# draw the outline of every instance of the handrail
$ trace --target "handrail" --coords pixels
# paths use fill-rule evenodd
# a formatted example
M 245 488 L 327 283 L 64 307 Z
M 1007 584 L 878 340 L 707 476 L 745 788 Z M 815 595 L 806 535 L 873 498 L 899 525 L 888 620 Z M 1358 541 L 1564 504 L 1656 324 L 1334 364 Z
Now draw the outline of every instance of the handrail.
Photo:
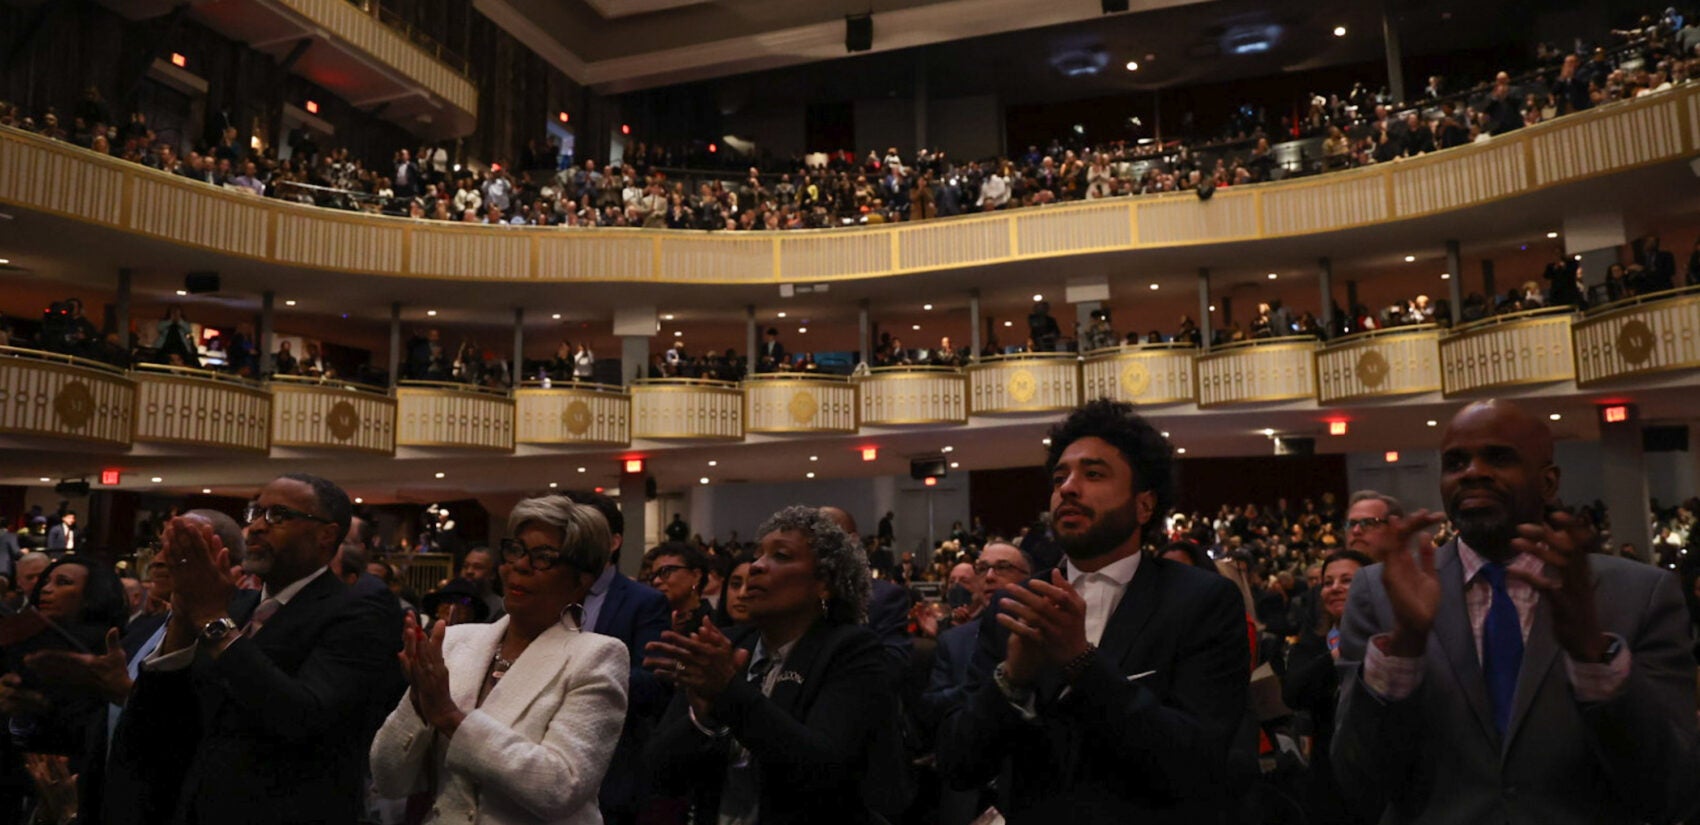
M 816 381 L 824 383 L 849 383 L 851 376 L 830 373 L 810 372 L 775 372 L 773 373 L 759 373 L 748 375 L 743 379 L 744 383 L 752 384 L 767 381 Z
M 506 399 L 511 397 L 507 390 L 449 381 L 407 380 L 401 380 L 396 383 L 396 389 L 431 389 L 451 391 L 472 395 L 480 395 Z
M 538 379 L 527 379 L 520 383 L 520 389 L 579 390 L 585 390 L 610 394 L 627 394 L 627 388 L 623 386 L 581 381 L 573 379 L 551 380 L 548 386 Z
M 1014 362 L 1026 360 L 1035 361 L 1061 361 L 1065 360 L 1078 361 L 1081 357 L 1078 353 L 1068 352 L 1040 352 L 1038 353 L 1015 353 L 987 356 L 980 358 L 977 363 L 969 366 Z
M 336 390 L 349 391 L 386 398 L 393 398 L 386 388 L 375 387 L 338 378 L 280 375 L 274 375 L 267 379 L 267 383 L 288 386 L 315 387 Z
M 1252 339 L 1228 343 L 1211 347 L 1200 355 L 1213 355 L 1229 350 L 1236 350 L 1251 349 L 1264 346 L 1287 345 L 1306 343 L 1317 344 L 1321 343 L 1321 339 L 1313 335 L 1294 335 L 1276 337 Z
M 871 367 L 864 373 L 860 375 L 852 374 L 851 378 L 862 378 L 909 373 L 926 373 L 944 375 L 963 375 L 963 370 L 959 367 L 951 367 L 932 365 L 913 365 L 909 366 L 895 366 Z
M 1359 343 L 1371 339 L 1415 332 L 1427 332 L 1444 329 L 1442 325 L 1435 323 L 1425 323 L 1421 324 L 1401 325 L 1357 332 L 1329 340 L 1324 342 L 1324 348 L 1333 348 L 1343 345 Z
M 31 360 L 67 364 L 116 374 L 122 376 L 124 372 L 122 368 L 103 362 L 71 355 L 35 349 L 9 346 L 0 346 L 0 355 L 16 357 Z
M 206 369 L 155 363 L 138 363 L 132 366 L 132 373 L 162 373 L 169 376 L 231 384 L 254 390 L 263 390 L 263 383 L 257 380 Z
M 1181 350 L 1202 351 L 1201 347 L 1190 343 L 1182 342 L 1164 342 L 1160 343 L 1147 343 L 1129 344 L 1123 343 L 1081 352 L 1081 356 L 1088 359 L 1109 355 L 1147 351 Z
M 1658 302 L 1693 295 L 1700 296 L 1700 284 L 1697 284 L 1633 296 L 1593 307 L 1583 311 L 1584 319 L 1590 320 L 1646 303 Z
M 633 387 L 664 387 L 671 386 L 694 387 L 713 389 L 740 390 L 738 382 L 723 381 L 715 379 L 689 378 L 665 378 L 647 379 L 634 380 Z
M 1448 333 L 1448 337 L 1499 325 L 1533 318 L 1576 314 L 1575 307 L 1565 305 L 1554 307 L 1545 307 L 1491 316 L 1454 327 Z

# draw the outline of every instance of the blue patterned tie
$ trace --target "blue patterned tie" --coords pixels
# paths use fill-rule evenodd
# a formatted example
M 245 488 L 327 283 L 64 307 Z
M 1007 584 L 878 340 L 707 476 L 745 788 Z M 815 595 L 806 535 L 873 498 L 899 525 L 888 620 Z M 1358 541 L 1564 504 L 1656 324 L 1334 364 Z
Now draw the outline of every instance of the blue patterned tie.
M 1491 586 L 1492 599 L 1482 631 L 1482 660 L 1488 696 L 1492 707 L 1495 726 L 1503 738 L 1508 728 L 1524 649 L 1519 616 L 1506 587 L 1507 569 L 1500 562 L 1487 562 L 1480 570 Z

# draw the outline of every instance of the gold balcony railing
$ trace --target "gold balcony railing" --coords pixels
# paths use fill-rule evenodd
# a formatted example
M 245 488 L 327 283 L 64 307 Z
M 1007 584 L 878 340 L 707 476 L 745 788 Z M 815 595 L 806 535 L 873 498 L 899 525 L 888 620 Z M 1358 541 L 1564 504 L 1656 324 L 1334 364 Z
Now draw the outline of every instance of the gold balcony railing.
M 517 411 L 517 439 L 520 443 L 622 446 L 630 444 L 632 399 L 623 387 L 582 382 L 552 382 L 548 388 L 539 383 L 528 381 L 515 392 Z
M 859 399 L 860 423 L 865 426 L 901 426 L 968 423 L 967 378 L 961 369 L 947 367 L 922 366 L 876 368 L 854 379 Z
M 351 383 L 275 375 L 267 384 L 273 396 L 272 443 L 274 447 L 322 448 L 394 455 L 396 440 L 396 401 L 385 392 Z
M 854 433 L 858 430 L 856 387 L 847 377 L 775 373 L 752 375 L 744 384 L 745 407 L 744 411 L 745 431 L 778 434 L 803 433 Z
M 496 390 L 452 382 L 404 381 L 398 383 L 395 393 L 398 419 L 396 445 L 414 447 L 461 447 L 512 452 L 515 441 L 515 403 L 505 390 Z
M 1455 328 L 1439 341 L 1444 394 L 1448 396 L 1475 391 L 1573 380 L 1575 372 L 1570 332 L 1574 312 L 1568 307 L 1537 309 L 1491 317 Z
M 1193 361 L 1199 350 L 1190 344 L 1142 344 L 1120 346 L 1086 352 L 1083 367 L 1084 398 L 1089 399 L 1103 397 L 1138 405 L 1193 403 L 1196 399 Z
M 1072 409 L 1080 403 L 1080 360 L 1074 353 L 1032 353 L 984 358 L 968 367 L 970 410 L 973 415 L 1042 412 Z
M 270 446 L 272 394 L 260 383 L 209 370 L 153 364 L 140 364 L 131 372 L 138 394 L 135 441 L 191 445 L 265 454 Z
M 743 393 L 737 383 L 697 379 L 652 379 L 634 383 L 630 389 L 632 401 L 632 438 L 666 440 L 738 440 L 744 438 Z
M 1395 397 L 1439 391 L 1441 387 L 1439 346 L 1440 328 L 1436 325 L 1427 324 L 1369 331 L 1337 339 L 1316 351 L 1317 399 L 1324 405 L 1348 401 Z
M 478 90 L 467 76 L 470 67 L 465 60 L 410 25 L 393 12 L 377 8 L 375 3 L 352 4 L 344 0 L 277 0 L 297 14 L 343 41 L 350 44 L 416 82 L 463 111 L 476 114 L 478 110 Z
M 1195 359 L 1198 407 L 1205 408 L 1234 404 L 1287 401 L 1316 398 L 1316 388 L 1314 355 L 1319 345 L 1316 339 L 1308 337 L 1282 337 L 1241 342 L 1213 348 Z
M 1574 322 L 1572 331 L 1577 384 L 1586 387 L 1608 381 L 1642 375 L 1700 368 L 1700 287 L 1688 287 L 1636 297 L 1595 308 Z
M 0 433 L 72 439 L 128 447 L 133 440 L 136 393 L 134 384 L 118 369 L 100 362 L 50 352 L 12 347 L 0 347 Z

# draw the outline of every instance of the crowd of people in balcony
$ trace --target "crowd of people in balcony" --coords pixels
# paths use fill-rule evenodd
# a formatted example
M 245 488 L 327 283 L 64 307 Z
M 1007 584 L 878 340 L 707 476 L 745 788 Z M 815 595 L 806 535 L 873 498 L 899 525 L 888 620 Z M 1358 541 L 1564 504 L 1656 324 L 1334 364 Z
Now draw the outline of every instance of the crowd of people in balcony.
M 35 117 L 0 101 L 0 122 L 232 190 L 323 206 L 467 223 L 574 227 L 599 226 L 721 230 L 775 230 L 886 223 L 1109 197 L 1218 188 L 1395 160 L 1490 138 L 1537 122 L 1686 83 L 1696 71 L 1697 21 L 1669 15 L 1613 36 L 1623 42 L 1566 51 L 1543 46 L 1532 70 L 1516 77 L 1501 71 L 1490 83 L 1453 95 L 1441 77 L 1430 78 L 1419 100 L 1401 103 L 1360 84 L 1345 94 L 1315 95 L 1304 117 L 1266 126 L 1258 109 L 1236 119 L 1231 142 L 1184 143 L 1147 140 L 1092 144 L 1076 135 L 993 159 L 956 159 L 937 149 L 923 149 L 906 159 L 893 147 L 859 157 L 842 150 L 766 171 L 752 165 L 741 179 L 711 173 L 699 176 L 664 171 L 671 162 L 687 155 L 638 142 L 620 163 L 601 168 L 592 160 L 556 166 L 565 156 L 535 142 L 523 149 L 519 168 L 498 161 L 475 169 L 455 163 L 441 144 L 401 150 L 386 163 L 369 163 L 343 149 L 320 148 L 309 135 L 296 139 L 283 158 L 274 147 L 245 147 L 235 126 L 225 126 L 217 142 L 178 156 L 179 148 L 158 142 L 140 112 L 117 124 L 97 88 L 72 107 L 69 125 L 51 107 Z M 1285 166 L 1276 162 L 1270 140 L 1325 135 L 1314 155 Z

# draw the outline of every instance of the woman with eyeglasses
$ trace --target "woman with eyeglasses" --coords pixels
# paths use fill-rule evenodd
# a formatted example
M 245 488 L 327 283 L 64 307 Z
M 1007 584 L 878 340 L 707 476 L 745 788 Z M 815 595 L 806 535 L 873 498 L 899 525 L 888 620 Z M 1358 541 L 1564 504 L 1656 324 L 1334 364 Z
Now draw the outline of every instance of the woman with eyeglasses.
M 1324 559 L 1319 595 L 1322 616 L 1321 627 L 1307 627 L 1289 653 L 1283 688 L 1283 702 L 1291 709 L 1309 716 L 1312 728 L 1311 767 L 1308 783 L 1306 809 L 1312 822 L 1322 824 L 1353 822 L 1342 802 L 1343 795 L 1334 777 L 1329 760 L 1329 749 L 1339 691 L 1339 681 L 1336 665 L 1339 656 L 1340 626 L 1351 584 L 1358 571 L 1374 563 L 1371 557 L 1353 550 L 1340 550 Z
M 649 583 L 667 597 L 672 613 L 672 626 L 681 632 L 688 633 L 701 626 L 703 619 L 712 616 L 712 609 L 700 595 L 706 579 L 708 560 L 701 550 L 687 543 L 669 541 L 650 550 Z
M 375 737 L 370 754 L 374 784 L 380 795 L 395 798 L 418 794 L 431 801 L 428 823 L 601 823 L 596 796 L 622 728 L 627 704 L 629 656 L 619 640 L 579 630 L 583 600 L 611 554 L 611 533 L 597 509 L 553 496 L 523 500 L 510 514 L 507 525 L 514 538 L 503 542 L 506 616 L 490 624 L 436 625 L 428 637 L 409 617 L 400 659 L 411 688 Z
M 725 634 L 708 621 L 688 634 L 670 631 L 647 646 L 644 665 L 680 688 L 645 752 L 655 783 L 663 791 L 692 797 L 696 821 L 726 825 L 897 821 L 905 760 L 901 751 L 894 677 L 877 636 L 863 626 L 871 584 L 866 558 L 851 537 L 817 508 L 796 506 L 779 511 L 758 529 L 759 550 L 743 588 L 750 623 Z

